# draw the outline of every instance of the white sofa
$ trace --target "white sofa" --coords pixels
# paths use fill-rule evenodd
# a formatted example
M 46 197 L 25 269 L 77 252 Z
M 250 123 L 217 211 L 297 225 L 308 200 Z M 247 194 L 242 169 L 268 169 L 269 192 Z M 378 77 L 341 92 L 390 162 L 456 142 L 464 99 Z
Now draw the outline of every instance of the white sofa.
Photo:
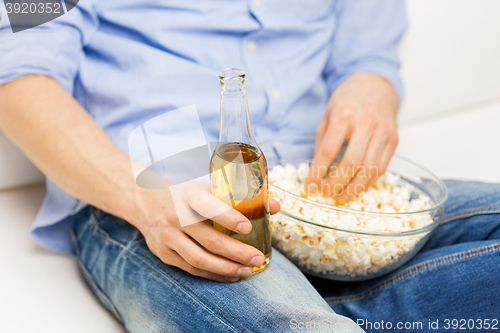
M 442 177 L 500 182 L 500 174 L 497 167 L 500 163 L 500 132 L 497 128 L 500 122 L 500 42 L 496 36 L 500 36 L 500 21 L 496 18 L 500 8 L 498 0 L 471 1 L 467 0 L 408 0 L 410 26 L 402 46 L 403 67 L 402 71 L 407 89 L 405 101 L 400 112 L 400 143 L 397 153 L 418 162 Z M 0 332 L 103 333 L 124 332 L 123 328 L 99 303 L 81 277 L 75 259 L 45 251 L 29 238 L 28 230 L 43 199 L 44 191 L 42 174 L 0 132 L 0 234 L 2 238 L 0 245 Z

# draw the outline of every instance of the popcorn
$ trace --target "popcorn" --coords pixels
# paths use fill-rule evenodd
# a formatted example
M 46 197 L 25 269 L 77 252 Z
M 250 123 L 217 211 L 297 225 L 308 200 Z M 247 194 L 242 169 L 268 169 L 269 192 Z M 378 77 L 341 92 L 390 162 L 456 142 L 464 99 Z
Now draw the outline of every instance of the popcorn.
M 301 267 L 316 274 L 344 276 L 364 276 L 375 273 L 399 260 L 413 250 L 426 233 L 416 235 L 396 237 L 390 236 L 384 237 L 382 233 L 398 233 L 422 228 L 434 222 L 429 213 L 394 215 L 379 215 L 365 214 L 361 212 L 403 213 L 420 211 L 431 207 L 431 198 L 419 192 L 412 185 L 401 180 L 400 176 L 387 172 L 370 188 L 345 205 L 339 205 L 333 197 L 324 197 L 319 194 L 307 195 L 304 190 L 304 184 L 309 171 L 309 164 L 301 163 L 296 169 L 291 163 L 284 167 L 279 165 L 273 167 L 269 172 L 269 181 L 281 189 L 271 187 L 270 196 L 281 203 L 282 210 L 292 215 L 325 227 L 331 227 L 345 231 L 333 230 L 316 226 L 298 223 L 293 219 L 282 214 L 272 215 L 271 220 L 272 237 L 279 249 Z M 355 210 L 359 213 L 328 209 L 311 203 L 308 199 L 316 202 Z M 374 232 L 380 235 L 374 236 L 356 234 L 356 232 Z M 294 197 L 285 191 L 298 195 Z
M 304 162 L 300 163 L 297 169 L 297 177 L 300 182 L 304 182 L 309 172 L 309 167 L 308 163 Z

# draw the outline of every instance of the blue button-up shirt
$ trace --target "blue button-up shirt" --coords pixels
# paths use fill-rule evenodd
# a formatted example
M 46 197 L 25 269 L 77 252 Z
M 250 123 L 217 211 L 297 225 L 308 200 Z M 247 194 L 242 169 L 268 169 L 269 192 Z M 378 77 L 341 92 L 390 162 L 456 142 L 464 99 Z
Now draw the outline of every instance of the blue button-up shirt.
M 401 98 L 402 85 L 398 75 L 399 64 L 397 47 L 406 27 L 405 5 L 403 0 L 181 0 L 176 1 L 134 0 L 81 0 L 77 7 L 55 20 L 35 28 L 13 34 L 8 22 L 5 7 L 0 5 L 0 85 L 31 73 L 52 76 L 83 106 L 118 147 L 127 153 L 127 137 L 135 127 L 160 114 L 192 104 L 196 105 L 206 139 L 216 142 L 219 131 L 219 105 L 218 74 L 223 68 L 234 67 L 244 69 L 247 75 L 247 90 L 252 124 L 257 142 L 275 136 L 312 135 L 322 116 L 329 96 L 340 83 L 353 73 L 366 72 L 380 74 L 392 82 Z M 75 253 L 70 237 L 72 216 L 86 205 L 47 180 L 48 192 L 32 229 L 32 235 L 42 246 L 65 253 Z

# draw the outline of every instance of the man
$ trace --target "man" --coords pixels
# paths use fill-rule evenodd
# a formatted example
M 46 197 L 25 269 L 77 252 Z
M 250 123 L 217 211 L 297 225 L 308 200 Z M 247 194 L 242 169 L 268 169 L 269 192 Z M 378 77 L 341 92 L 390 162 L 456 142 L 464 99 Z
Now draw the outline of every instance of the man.
M 396 114 L 402 93 L 396 49 L 406 26 L 404 2 L 395 0 L 233 1 L 105 1 L 83 0 L 72 10 L 56 20 L 23 33 L 9 34 L 4 20 L 0 37 L 0 127 L 47 176 L 47 195 L 31 234 L 45 248 L 78 255 L 84 275 L 98 297 L 131 332 L 265 332 L 278 332 L 309 328 L 342 332 L 357 332 L 362 330 L 349 318 L 394 321 L 423 321 L 448 318 L 465 319 L 492 318 L 499 302 L 490 289 L 498 290 L 499 257 L 498 186 L 449 182 L 450 196 L 446 219 L 419 255 L 395 273 L 364 283 L 351 284 L 320 296 L 303 274 L 276 250 L 271 264 L 264 272 L 249 279 L 238 280 L 251 274 L 252 267 L 263 264 L 263 253 L 223 235 L 204 222 L 181 227 L 173 203 L 174 197 L 183 198 L 182 209 L 192 209 L 203 216 L 210 216 L 210 208 L 220 204 L 201 183 L 197 189 L 182 188 L 176 193 L 138 188 L 131 173 L 126 139 L 133 129 L 163 113 L 195 103 L 207 140 L 216 141 L 219 128 L 217 72 L 228 67 L 244 68 L 248 75 L 247 85 L 254 131 L 258 141 L 278 136 L 317 134 L 313 171 L 308 178 L 308 190 L 338 196 L 339 202 L 350 200 L 357 185 L 370 186 L 378 175 L 330 178 L 322 171 L 331 164 L 345 139 L 350 142 L 339 167 L 376 166 L 380 175 L 385 169 L 397 145 Z M 223 226 L 246 235 L 252 227 L 235 209 L 213 218 Z M 271 213 L 277 213 L 280 205 L 271 201 Z M 480 300 L 483 310 L 469 309 Z M 489 262 L 489 273 L 483 273 L 485 262 Z

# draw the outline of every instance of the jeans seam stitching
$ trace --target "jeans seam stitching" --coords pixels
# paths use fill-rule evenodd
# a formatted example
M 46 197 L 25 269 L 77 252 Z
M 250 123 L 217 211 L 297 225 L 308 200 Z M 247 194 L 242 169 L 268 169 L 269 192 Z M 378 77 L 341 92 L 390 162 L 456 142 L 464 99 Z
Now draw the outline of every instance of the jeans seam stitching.
M 475 215 L 480 215 L 491 214 L 500 213 L 500 207 L 496 206 L 483 206 L 485 207 L 481 207 L 472 209 L 463 210 L 443 219 L 443 221 L 439 224 L 445 224 L 465 217 L 469 217 Z
M 235 332 L 239 332 L 235 328 L 220 317 L 193 295 L 186 290 L 172 278 L 141 258 L 141 257 L 130 248 L 123 244 L 117 241 L 112 238 L 106 233 L 103 230 L 106 236 L 106 240 L 110 241 L 118 246 L 122 248 L 134 256 L 139 260 L 150 267 L 156 272 L 166 278 L 178 287 L 182 292 L 190 297 L 200 305 L 208 312 L 218 319 L 222 323 Z M 91 217 L 94 221 L 94 231 L 97 227 L 100 231 L 102 229 L 98 225 L 97 217 L 94 214 L 91 208 Z M 101 234 L 100 237 L 104 237 Z
M 111 310 L 116 317 L 123 323 L 124 323 L 123 318 L 119 315 L 118 311 L 111 301 L 104 293 L 96 282 L 93 277 L 85 266 L 82 262 L 79 262 L 79 265 L 84 273 L 94 286 L 93 290 L 96 290 L 99 295 L 104 299 L 107 304 L 112 310 Z
M 114 242 L 120 246 L 125 250 L 134 256 L 139 260 L 153 269 L 157 273 L 163 276 L 169 280 L 174 284 L 184 293 L 190 297 L 215 317 L 219 319 L 219 321 L 235 332 L 238 332 L 233 326 L 228 323 L 215 313 L 202 302 L 198 299 L 192 294 L 190 293 L 169 276 L 158 269 L 146 261 L 142 259 L 139 255 L 127 247 L 120 243 Z
M 380 283 L 366 291 L 356 295 L 337 297 L 326 297 L 325 299 L 328 304 L 334 304 L 346 301 L 353 301 L 361 299 L 379 290 L 405 278 L 421 271 L 448 263 L 457 261 L 500 250 L 500 243 L 497 243 L 484 247 L 438 258 L 418 264 L 409 268 L 386 281 Z M 437 261 L 442 261 L 432 265 L 428 265 Z M 455 257 L 454 259 L 443 261 L 443 260 Z M 417 270 L 414 269 L 421 267 L 423 267 Z
M 481 215 L 482 214 L 496 213 L 500 213 L 500 208 L 497 206 L 486 206 L 482 207 L 471 209 L 464 210 L 456 213 L 444 219 L 442 223 L 446 223 L 451 221 L 475 214 Z
M 76 248 L 78 260 L 79 265 L 84 275 L 86 275 L 90 282 L 94 287 L 93 289 L 104 299 L 109 306 L 112 312 L 123 324 L 124 322 L 121 316 L 116 308 L 108 297 L 104 293 L 96 282 L 93 277 L 90 273 L 87 268 L 80 259 L 81 259 L 81 253 L 79 247 L 80 246 L 75 246 Z M 71 233 L 74 243 L 78 244 L 76 237 L 73 230 Z

